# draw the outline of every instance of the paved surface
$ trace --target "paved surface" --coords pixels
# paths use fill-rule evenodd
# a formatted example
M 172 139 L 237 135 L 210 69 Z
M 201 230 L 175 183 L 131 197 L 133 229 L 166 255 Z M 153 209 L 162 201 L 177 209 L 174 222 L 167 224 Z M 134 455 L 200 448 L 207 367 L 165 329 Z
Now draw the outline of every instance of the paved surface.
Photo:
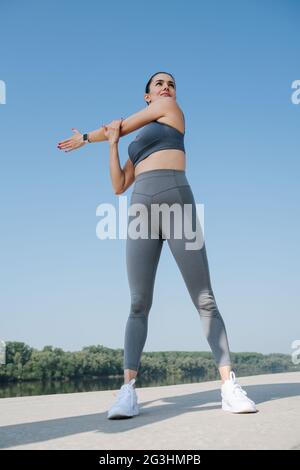
M 115 399 L 116 390 L 0 399 L 0 449 L 7 449 L 174 449 L 296 449 L 300 449 L 300 372 L 241 377 L 238 381 L 257 404 L 258 412 L 254 414 L 233 414 L 221 410 L 220 381 L 145 388 L 136 387 L 140 408 L 140 415 L 133 418 L 118 420 L 107 420 L 107 411 Z

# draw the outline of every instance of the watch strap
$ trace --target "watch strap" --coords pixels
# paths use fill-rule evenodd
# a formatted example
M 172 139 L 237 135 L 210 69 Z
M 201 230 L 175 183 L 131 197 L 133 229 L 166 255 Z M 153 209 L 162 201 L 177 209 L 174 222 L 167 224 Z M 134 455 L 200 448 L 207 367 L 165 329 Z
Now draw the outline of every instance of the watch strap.
M 91 142 L 88 137 L 88 133 L 84 133 L 83 136 L 83 141 L 85 142 L 89 142 L 90 143 Z

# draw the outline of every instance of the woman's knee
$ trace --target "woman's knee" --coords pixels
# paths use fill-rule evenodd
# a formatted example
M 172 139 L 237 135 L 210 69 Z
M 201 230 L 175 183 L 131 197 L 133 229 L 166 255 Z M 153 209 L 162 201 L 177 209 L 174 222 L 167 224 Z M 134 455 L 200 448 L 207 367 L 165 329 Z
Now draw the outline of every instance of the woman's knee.
M 133 316 L 147 316 L 151 308 L 152 304 L 152 298 L 151 296 L 140 293 L 141 294 L 135 294 L 131 295 L 131 308 L 130 315 Z
M 197 309 L 200 315 L 205 316 L 211 317 L 214 316 L 220 316 L 219 312 L 215 299 L 214 295 L 212 291 L 204 291 L 199 294 L 195 303 Z

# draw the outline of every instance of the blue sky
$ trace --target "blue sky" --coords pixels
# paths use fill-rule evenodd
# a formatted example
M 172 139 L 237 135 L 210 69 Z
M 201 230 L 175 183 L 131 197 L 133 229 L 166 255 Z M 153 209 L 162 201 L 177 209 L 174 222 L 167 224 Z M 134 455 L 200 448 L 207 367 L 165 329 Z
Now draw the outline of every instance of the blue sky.
M 292 103 L 292 81 L 299 79 L 300 34 L 299 25 L 300 4 L 297 0 L 157 1 L 72 2 L 68 1 L 15 1 L 1 0 L 0 79 L 6 83 L 6 104 L 0 105 L 1 205 L 1 259 L 0 264 L 1 300 L 1 324 L 0 339 L 22 341 L 39 348 L 49 344 L 74 351 L 92 343 L 122 349 L 126 322 L 130 308 L 130 294 L 126 275 L 125 240 L 99 240 L 96 236 L 96 206 L 104 202 L 118 206 L 118 196 L 113 192 L 109 174 L 107 141 L 65 154 L 56 149 L 57 142 L 71 135 L 71 127 L 84 131 L 96 129 L 103 123 L 133 114 L 144 107 L 144 86 L 155 71 L 166 70 L 176 76 L 177 100 L 185 114 L 186 124 L 185 144 L 187 159 L 186 173 L 197 203 L 204 204 L 206 245 L 212 284 L 218 306 L 225 322 L 232 351 L 291 352 L 291 341 L 300 338 L 299 301 L 299 134 L 300 106 Z M 199 316 L 190 298 L 178 268 L 166 242 L 158 268 L 145 351 L 172 350 L 210 350 L 203 333 Z M 120 139 L 119 152 L 122 165 L 128 159 L 127 148 L 134 137 L 135 132 Z M 125 193 L 130 198 L 133 186 Z

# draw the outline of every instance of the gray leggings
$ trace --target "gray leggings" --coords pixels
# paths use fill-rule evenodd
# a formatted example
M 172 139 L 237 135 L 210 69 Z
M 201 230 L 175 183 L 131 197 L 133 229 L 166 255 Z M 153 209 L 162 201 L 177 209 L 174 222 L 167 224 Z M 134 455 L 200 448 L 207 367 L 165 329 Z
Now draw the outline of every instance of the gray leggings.
M 192 237 L 186 238 L 182 223 L 181 237 L 175 236 L 175 230 L 174 216 L 170 218 L 169 231 L 165 230 L 165 225 L 161 223 L 161 216 L 158 223 L 151 221 L 151 204 L 161 204 L 166 203 L 169 207 L 176 202 L 183 208 L 183 204 L 190 204 L 192 208 L 191 230 L 202 231 L 197 213 L 193 194 L 184 170 L 162 169 L 156 169 L 141 173 L 136 177 L 134 187 L 131 196 L 130 205 L 140 203 L 148 209 L 147 214 L 138 212 L 133 215 L 128 214 L 128 221 L 126 247 L 126 258 L 128 279 L 131 297 L 131 307 L 125 330 L 124 359 L 124 369 L 138 370 L 141 356 L 147 336 L 148 324 L 148 317 L 152 303 L 155 277 L 163 243 L 166 239 L 179 268 L 191 298 L 200 316 L 206 337 L 218 367 L 231 364 L 229 348 L 225 326 L 217 306 L 212 289 L 211 284 L 205 244 L 202 236 L 201 248 L 194 250 L 186 249 L 186 242 L 191 243 Z M 147 231 L 147 237 L 141 238 L 134 238 L 128 235 L 129 223 L 139 218 L 140 224 L 136 231 L 141 232 L 142 227 Z

